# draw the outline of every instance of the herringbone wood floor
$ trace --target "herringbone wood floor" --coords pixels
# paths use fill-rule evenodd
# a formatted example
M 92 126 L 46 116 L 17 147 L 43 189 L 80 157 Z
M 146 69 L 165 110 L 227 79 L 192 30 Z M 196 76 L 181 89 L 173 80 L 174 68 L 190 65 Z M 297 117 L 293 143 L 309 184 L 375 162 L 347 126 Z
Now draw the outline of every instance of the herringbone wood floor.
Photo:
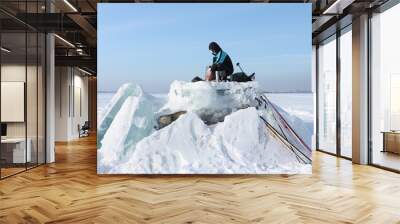
M 366 166 L 353 165 L 348 161 L 321 153 L 314 153 L 313 175 L 287 175 L 262 176 L 251 175 L 199 176 L 97 176 L 96 171 L 96 144 L 94 136 L 67 144 L 57 144 L 56 163 L 40 167 L 10 178 L 0 181 L 0 223 L 178 223 L 361 223 L 400 223 L 400 175 L 375 168 Z

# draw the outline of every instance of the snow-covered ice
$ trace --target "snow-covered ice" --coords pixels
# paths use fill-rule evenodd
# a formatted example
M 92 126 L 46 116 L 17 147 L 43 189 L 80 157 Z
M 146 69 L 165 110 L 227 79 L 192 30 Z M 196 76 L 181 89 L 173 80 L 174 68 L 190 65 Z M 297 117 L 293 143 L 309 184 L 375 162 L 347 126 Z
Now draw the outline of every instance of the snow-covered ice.
M 99 149 L 98 158 L 98 163 L 102 165 L 97 167 L 99 172 L 106 171 L 125 160 L 126 155 L 130 150 L 134 150 L 136 143 L 153 132 L 156 121 L 154 115 L 161 106 L 161 102 L 152 96 L 144 93 L 140 86 L 132 84 L 124 84 L 118 91 L 104 110 L 103 114 L 100 114 L 99 119 L 97 141 L 97 145 Z
M 98 172 L 105 174 L 113 173 L 142 174 L 160 173 L 165 174 L 212 174 L 255 173 L 259 174 L 284 173 L 311 173 L 311 164 L 300 163 L 293 152 L 268 129 L 260 118 L 266 112 L 256 108 L 255 97 L 261 94 L 257 82 L 238 83 L 230 82 L 201 82 L 191 83 L 179 81 L 174 81 L 171 85 L 168 97 L 154 97 L 144 92 L 138 85 L 126 84 L 121 87 L 103 110 L 99 117 L 98 136 Z M 171 124 L 159 130 L 153 129 L 156 125 L 156 118 L 161 115 L 172 113 L 179 111 L 188 111 Z M 304 127 L 301 119 L 294 117 L 277 107 L 290 124 L 296 126 L 296 131 L 300 130 L 299 135 L 306 139 L 311 137 L 306 127 Z
M 289 93 L 268 93 L 270 94 L 265 94 L 274 104 L 278 105 L 282 114 L 288 122 L 296 131 L 309 146 L 313 145 L 312 144 L 312 138 L 314 126 L 314 108 L 313 93 L 295 93 L 297 94 Z
M 255 96 L 257 96 L 259 88 L 257 82 L 236 83 L 232 82 L 201 82 L 189 83 L 182 81 L 174 81 L 171 85 L 168 95 L 168 99 L 165 105 L 160 112 L 162 114 L 166 114 L 179 111 L 193 111 L 204 120 L 214 123 L 220 121 L 227 115 L 239 109 L 246 108 L 252 104 Z

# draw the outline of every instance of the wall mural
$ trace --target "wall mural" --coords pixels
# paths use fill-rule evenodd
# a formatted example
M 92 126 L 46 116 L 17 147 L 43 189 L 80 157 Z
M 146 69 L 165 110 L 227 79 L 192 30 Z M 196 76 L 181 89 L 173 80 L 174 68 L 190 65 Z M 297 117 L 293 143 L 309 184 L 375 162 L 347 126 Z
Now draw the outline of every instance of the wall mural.
M 311 77 L 311 4 L 110 4 L 104 3 L 98 5 L 98 123 L 98 174 L 311 174 L 311 154 L 314 119 Z

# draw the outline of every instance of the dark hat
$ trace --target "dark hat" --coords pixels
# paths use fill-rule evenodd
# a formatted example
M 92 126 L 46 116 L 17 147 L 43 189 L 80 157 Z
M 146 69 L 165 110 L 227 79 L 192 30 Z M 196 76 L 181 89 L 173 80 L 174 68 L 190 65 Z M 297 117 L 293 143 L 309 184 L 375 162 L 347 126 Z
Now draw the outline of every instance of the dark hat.
M 209 45 L 209 50 L 216 52 L 219 52 L 221 49 L 219 45 L 215 42 L 211 42 Z

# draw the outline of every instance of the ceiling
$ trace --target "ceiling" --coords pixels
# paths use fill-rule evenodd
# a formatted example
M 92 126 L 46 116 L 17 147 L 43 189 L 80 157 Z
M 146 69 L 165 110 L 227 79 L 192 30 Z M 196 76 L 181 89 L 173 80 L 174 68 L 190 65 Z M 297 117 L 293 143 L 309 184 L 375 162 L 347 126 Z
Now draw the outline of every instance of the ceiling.
M 19 0 L 1 0 L 0 5 L 0 19 L 2 31 L 14 33 L 18 32 L 27 28 L 41 32 L 55 32 L 58 36 L 55 41 L 56 47 L 56 65 L 64 65 L 79 66 L 96 73 L 97 41 L 97 3 L 111 3 L 156 2 L 216 2 L 215 1 L 187 0 L 181 1 L 177 0 L 173 1 L 167 0 L 105 0 L 47 0 L 47 5 L 45 0 L 23 1 Z M 313 15 L 312 20 L 313 25 L 312 32 L 314 43 L 325 36 L 330 34 L 328 29 L 336 25 L 338 20 L 356 15 L 361 12 L 379 6 L 388 0 L 265 0 L 252 0 L 248 1 L 242 0 L 232 0 L 226 1 L 222 0 L 217 2 L 262 2 L 273 3 L 312 3 L 312 11 Z M 11 34 L 5 38 L 13 39 Z M 14 41 L 20 41 L 17 36 Z

